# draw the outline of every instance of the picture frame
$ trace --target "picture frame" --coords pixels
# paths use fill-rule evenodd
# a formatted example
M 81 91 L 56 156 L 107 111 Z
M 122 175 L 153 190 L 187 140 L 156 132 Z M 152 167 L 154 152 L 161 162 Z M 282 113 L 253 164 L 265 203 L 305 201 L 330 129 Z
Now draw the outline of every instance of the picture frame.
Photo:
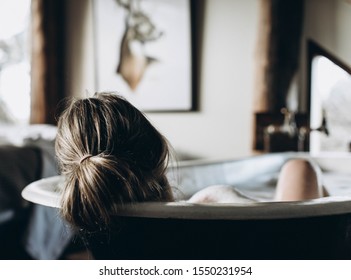
M 95 41 L 96 87 L 97 91 L 115 92 L 124 97 L 140 110 L 146 112 L 176 112 L 193 111 L 197 109 L 197 82 L 195 46 L 193 0 L 94 0 L 94 25 Z

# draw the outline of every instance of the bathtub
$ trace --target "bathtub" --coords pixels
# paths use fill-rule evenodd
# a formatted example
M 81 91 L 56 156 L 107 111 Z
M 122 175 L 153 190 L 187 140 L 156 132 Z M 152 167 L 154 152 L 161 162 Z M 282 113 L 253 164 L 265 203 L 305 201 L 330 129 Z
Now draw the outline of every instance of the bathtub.
M 278 153 L 250 157 L 238 160 L 216 161 L 198 161 L 180 162 L 178 166 L 169 168 L 168 177 L 172 183 L 177 201 L 170 203 L 153 203 L 147 202 L 128 206 L 115 217 L 119 227 L 108 232 L 99 232 L 81 235 L 96 259 L 351 259 L 351 178 L 351 157 L 347 155 L 326 155 L 312 156 L 306 153 Z M 286 160 L 297 157 L 310 158 L 323 168 L 324 183 L 331 196 L 329 197 L 297 202 L 271 202 L 279 170 Z M 260 202 L 245 204 L 240 203 L 220 204 L 190 204 L 185 200 L 198 190 L 213 184 L 232 184 L 247 194 L 260 200 Z M 59 190 L 63 177 L 57 176 L 35 182 L 26 187 L 22 194 L 24 198 L 35 203 L 52 207 L 59 207 Z

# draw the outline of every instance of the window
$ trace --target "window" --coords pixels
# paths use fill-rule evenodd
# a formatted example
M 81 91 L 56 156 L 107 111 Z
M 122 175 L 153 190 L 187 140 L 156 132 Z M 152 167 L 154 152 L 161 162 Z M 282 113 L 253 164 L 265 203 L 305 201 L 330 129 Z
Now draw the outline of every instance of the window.
M 30 12 L 30 0 L 13 0 L 9 1 L 0 1 L 0 122 L 13 123 L 28 123 L 30 112 L 30 41 L 29 34 Z
M 311 112 L 310 119 L 312 128 L 319 128 L 324 122 L 327 133 L 319 131 L 313 131 L 310 136 L 310 149 L 312 153 L 329 152 L 350 152 L 351 143 L 351 70 L 338 59 L 329 54 L 325 51 L 314 46 L 313 48 L 315 51 L 311 58 L 311 78 Z

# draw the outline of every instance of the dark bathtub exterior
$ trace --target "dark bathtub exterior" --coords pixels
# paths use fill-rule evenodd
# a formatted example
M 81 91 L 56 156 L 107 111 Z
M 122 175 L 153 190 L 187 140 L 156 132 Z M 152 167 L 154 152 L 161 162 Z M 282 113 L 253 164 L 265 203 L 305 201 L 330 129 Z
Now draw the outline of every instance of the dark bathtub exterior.
M 200 220 L 178 219 L 148 218 L 127 217 L 120 219 L 119 230 L 84 235 L 85 242 L 96 259 L 215 259 L 243 259 L 247 260 L 298 259 L 306 260 L 315 259 L 321 260 L 338 259 L 351 259 L 350 230 L 351 214 L 342 214 L 327 216 L 304 218 L 261 220 Z

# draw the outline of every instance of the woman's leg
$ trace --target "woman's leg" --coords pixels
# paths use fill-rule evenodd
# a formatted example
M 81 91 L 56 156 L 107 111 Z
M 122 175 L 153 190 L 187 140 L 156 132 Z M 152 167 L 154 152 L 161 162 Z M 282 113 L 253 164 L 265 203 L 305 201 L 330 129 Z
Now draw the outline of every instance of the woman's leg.
M 282 168 L 279 177 L 275 197 L 275 201 L 294 201 L 311 199 L 323 197 L 328 195 L 322 184 L 322 174 L 320 168 L 316 165 L 306 160 L 302 159 L 292 159 L 285 163 Z

